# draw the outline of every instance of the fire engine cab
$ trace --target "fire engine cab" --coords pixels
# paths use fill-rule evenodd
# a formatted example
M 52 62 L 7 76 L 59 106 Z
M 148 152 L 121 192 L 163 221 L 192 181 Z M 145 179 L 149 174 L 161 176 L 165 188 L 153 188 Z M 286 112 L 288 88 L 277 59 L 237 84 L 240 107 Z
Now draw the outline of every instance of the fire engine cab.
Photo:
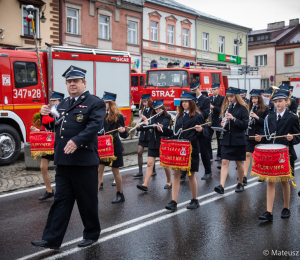
M 131 87 L 132 105 L 132 111 L 135 112 L 139 110 L 139 108 L 141 97 L 145 83 L 145 81 L 146 73 L 132 73 L 131 76 Z
M 164 103 L 167 110 L 176 110 L 176 106 L 178 106 L 180 102 L 180 95 L 183 90 L 187 90 L 190 91 L 189 86 L 192 81 L 200 82 L 201 86 L 201 91 L 206 91 L 210 94 L 212 94 L 211 86 L 214 84 L 220 84 L 220 94 L 223 95 L 225 94 L 225 87 L 223 81 L 222 75 L 222 71 L 215 68 L 203 68 L 205 67 L 198 68 L 200 64 L 198 63 L 186 63 L 185 68 L 170 68 L 158 69 L 157 64 L 153 64 L 153 69 L 147 71 L 146 76 L 146 82 L 144 90 L 143 88 L 143 93 L 150 93 L 153 100 L 154 99 L 164 99 Z
M 0 86 L 0 165 L 12 163 L 18 158 L 21 148 L 21 142 L 29 142 L 29 136 L 34 114 L 38 112 L 44 103 L 41 78 L 38 72 L 39 68 L 36 53 L 32 50 L 12 50 L 0 49 L 0 75 L 1 79 Z M 61 76 L 67 68 L 72 65 L 85 69 L 87 71 L 86 76 L 87 85 L 86 89 L 92 94 L 102 97 L 104 91 L 116 93 L 118 98 L 118 105 L 125 119 L 125 125 L 129 124 L 131 112 L 130 103 L 130 68 L 131 60 L 129 52 L 67 47 L 61 46 L 53 47 L 53 46 L 46 49 L 41 48 L 39 54 L 47 98 L 52 91 L 56 91 L 64 93 L 66 97 L 68 96 L 65 79 Z

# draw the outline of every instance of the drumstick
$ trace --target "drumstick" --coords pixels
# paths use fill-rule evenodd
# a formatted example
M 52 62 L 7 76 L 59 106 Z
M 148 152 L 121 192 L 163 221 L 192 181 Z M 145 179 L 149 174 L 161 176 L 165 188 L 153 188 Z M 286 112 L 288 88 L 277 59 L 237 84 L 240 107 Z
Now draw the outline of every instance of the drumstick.
M 106 134 L 117 131 L 119 129 L 115 129 L 113 130 L 112 130 L 108 132 L 104 133 Z
M 281 135 L 283 136 L 273 136 L 269 138 L 274 138 L 274 139 L 278 138 L 282 138 L 287 136 L 285 135 Z M 268 135 L 257 135 L 260 137 L 266 137 L 270 135 Z M 300 135 L 300 133 L 296 134 L 292 134 L 290 135 L 295 136 Z M 254 138 L 257 136 L 249 136 L 249 138 Z
M 196 127 L 191 127 L 193 128 L 189 128 L 182 131 L 180 132 L 183 132 L 194 129 Z M 206 123 L 199 126 L 203 126 L 211 123 L 210 122 Z

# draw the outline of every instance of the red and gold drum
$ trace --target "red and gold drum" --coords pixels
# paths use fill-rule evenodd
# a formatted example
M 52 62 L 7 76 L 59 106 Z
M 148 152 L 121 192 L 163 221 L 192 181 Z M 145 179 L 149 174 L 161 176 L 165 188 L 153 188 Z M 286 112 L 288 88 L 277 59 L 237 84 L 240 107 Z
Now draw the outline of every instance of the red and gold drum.
M 191 167 L 191 159 L 192 147 L 190 141 L 186 140 L 176 140 L 168 139 L 170 140 L 165 139 L 161 139 L 160 152 L 160 165 L 164 168 L 170 168 L 174 170 L 189 171 L 190 171 Z
M 30 133 L 31 154 L 31 156 L 35 156 L 35 160 L 37 156 L 41 156 L 50 155 L 54 153 L 54 144 L 55 140 L 54 137 L 54 133 L 47 131 L 36 131 Z
M 113 139 L 112 135 L 102 135 L 98 136 L 98 153 L 101 161 L 107 162 L 111 162 L 117 159 L 118 158 L 114 156 L 114 152 Z
M 280 144 L 261 144 L 256 146 L 252 158 L 252 169 L 251 176 L 258 176 L 260 180 L 264 180 L 273 182 L 280 181 L 288 181 L 294 178 L 292 175 L 292 170 L 290 166 L 289 151 L 288 147 L 284 145 Z

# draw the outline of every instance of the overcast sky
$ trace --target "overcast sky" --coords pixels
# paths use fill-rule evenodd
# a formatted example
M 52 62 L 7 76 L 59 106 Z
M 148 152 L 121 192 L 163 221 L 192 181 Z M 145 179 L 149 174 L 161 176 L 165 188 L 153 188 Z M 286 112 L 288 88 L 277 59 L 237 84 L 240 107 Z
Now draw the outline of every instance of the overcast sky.
M 300 18 L 300 0 L 252 0 L 250 1 L 240 0 L 174 0 L 180 3 L 186 5 L 203 12 L 246 27 L 252 28 L 253 30 L 266 29 L 268 23 L 283 21 L 285 21 L 285 25 L 289 25 L 289 19 Z

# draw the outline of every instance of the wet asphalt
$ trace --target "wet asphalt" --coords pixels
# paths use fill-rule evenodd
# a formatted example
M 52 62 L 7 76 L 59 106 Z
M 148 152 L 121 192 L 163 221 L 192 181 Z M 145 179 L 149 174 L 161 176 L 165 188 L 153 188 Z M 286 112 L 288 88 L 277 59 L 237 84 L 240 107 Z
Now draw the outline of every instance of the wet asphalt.
M 126 201 L 121 204 L 111 204 L 116 192 L 115 187 L 111 186 L 113 175 L 109 174 L 104 177 L 104 189 L 99 191 L 99 217 L 102 230 L 99 241 L 89 248 L 81 249 L 77 247 L 77 243 L 81 240 L 83 227 L 76 204 L 61 249 L 57 251 L 32 247 L 29 241 L 41 239 L 49 210 L 53 200 L 39 202 L 38 197 L 45 193 L 43 189 L 18 194 L 13 193 L 9 196 L 0 196 L 0 259 L 122 259 L 296 259 L 300 259 L 300 238 L 299 234 L 300 204 L 300 198 L 297 194 L 300 189 L 300 158 L 295 164 L 296 176 L 294 181 L 299 187 L 291 189 L 291 199 L 290 203 L 291 215 L 290 219 L 281 219 L 280 215 L 283 207 L 283 201 L 281 184 L 277 183 L 273 212 L 274 222 L 263 223 L 258 220 L 258 216 L 266 211 L 266 191 L 267 183 L 258 183 L 256 179 L 248 176 L 248 185 L 243 193 L 238 194 L 233 191 L 237 182 L 237 173 L 234 162 L 230 163 L 229 173 L 226 183 L 224 196 L 217 194 L 213 191 L 215 186 L 219 185 L 220 172 L 217 168 L 220 162 L 212 162 L 213 177 L 206 181 L 200 180 L 204 172 L 202 163 L 196 176 L 198 183 L 198 197 L 200 197 L 200 208 L 193 211 L 185 209 L 191 198 L 191 194 L 188 181 L 182 183 L 178 200 L 178 211 L 173 214 L 163 208 L 171 199 L 171 191 L 163 188 L 166 182 L 166 178 L 163 169 L 157 165 L 157 175 L 151 179 L 148 192 L 143 192 L 135 188 L 137 184 L 142 183 L 142 179 L 132 179 L 132 174 L 137 173 L 138 168 L 122 170 L 123 188 Z M 298 144 L 296 151 L 299 157 L 300 149 Z

